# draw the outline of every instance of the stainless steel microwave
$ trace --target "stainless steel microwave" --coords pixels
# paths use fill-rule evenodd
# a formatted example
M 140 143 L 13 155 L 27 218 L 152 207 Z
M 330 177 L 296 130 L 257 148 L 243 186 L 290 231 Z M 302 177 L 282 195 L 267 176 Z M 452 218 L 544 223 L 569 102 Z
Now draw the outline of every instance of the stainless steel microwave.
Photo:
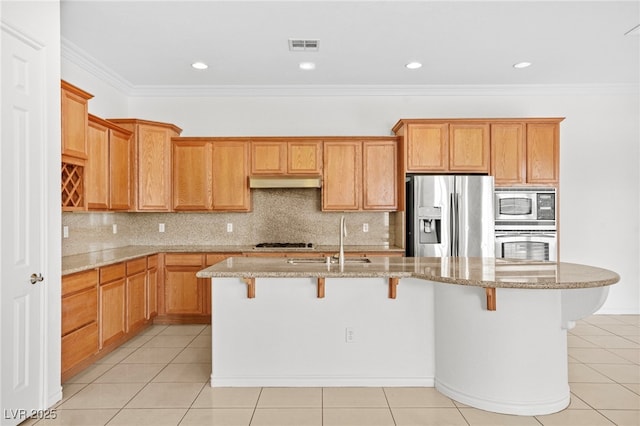
M 527 187 L 505 188 L 500 187 L 495 189 L 495 217 L 496 229 L 529 229 L 527 228 L 555 230 L 556 214 L 556 193 L 555 188 L 543 187 L 545 188 L 531 188 Z

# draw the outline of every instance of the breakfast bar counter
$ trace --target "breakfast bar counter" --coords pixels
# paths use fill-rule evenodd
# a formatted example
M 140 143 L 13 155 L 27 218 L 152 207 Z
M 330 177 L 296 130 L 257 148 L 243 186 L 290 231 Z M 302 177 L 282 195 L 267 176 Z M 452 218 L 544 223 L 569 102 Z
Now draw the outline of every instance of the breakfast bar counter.
M 442 393 L 457 401 L 481 409 L 507 414 L 538 415 L 556 412 L 568 406 L 570 399 L 567 368 L 567 331 L 576 321 L 593 313 L 605 302 L 609 286 L 619 280 L 619 275 L 605 269 L 568 263 L 536 262 L 486 258 L 413 258 L 387 257 L 346 260 L 342 267 L 330 259 L 241 258 L 233 257 L 198 272 L 198 278 L 212 278 L 212 386 L 434 386 Z

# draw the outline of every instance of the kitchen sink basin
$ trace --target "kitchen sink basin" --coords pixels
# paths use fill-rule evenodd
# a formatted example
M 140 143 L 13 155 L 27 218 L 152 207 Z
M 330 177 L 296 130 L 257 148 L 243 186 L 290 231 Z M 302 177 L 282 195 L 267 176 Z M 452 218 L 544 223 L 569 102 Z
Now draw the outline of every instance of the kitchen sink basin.
M 316 258 L 291 258 L 287 259 L 287 263 L 294 264 L 320 264 L 327 263 L 327 259 L 318 257 Z M 362 264 L 371 263 L 370 259 L 362 257 L 356 258 L 345 258 L 345 264 Z M 330 264 L 338 264 L 338 259 L 334 257 L 330 257 Z

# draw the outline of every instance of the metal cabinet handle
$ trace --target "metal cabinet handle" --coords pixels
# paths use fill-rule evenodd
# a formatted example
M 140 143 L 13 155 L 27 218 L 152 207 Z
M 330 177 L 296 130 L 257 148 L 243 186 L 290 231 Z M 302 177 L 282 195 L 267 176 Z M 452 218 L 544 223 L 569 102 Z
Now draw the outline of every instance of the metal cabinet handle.
M 35 284 L 44 280 L 44 277 L 39 272 L 38 274 L 34 273 L 32 275 L 31 273 L 30 280 L 31 284 Z

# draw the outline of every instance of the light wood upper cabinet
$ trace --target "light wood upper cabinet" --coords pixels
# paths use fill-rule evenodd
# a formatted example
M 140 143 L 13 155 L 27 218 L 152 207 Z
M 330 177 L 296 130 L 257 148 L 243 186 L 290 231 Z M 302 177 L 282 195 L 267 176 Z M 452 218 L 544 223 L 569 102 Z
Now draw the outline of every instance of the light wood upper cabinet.
M 131 133 L 93 115 L 89 115 L 88 128 L 88 156 L 86 164 L 86 192 L 87 206 L 89 210 L 129 210 L 132 206 L 132 137 Z
M 449 162 L 449 128 L 447 123 L 418 123 L 405 126 L 405 141 L 407 153 L 407 171 L 413 172 L 432 171 L 447 171 Z
M 133 190 L 134 208 L 138 211 L 171 211 L 172 199 L 171 195 L 172 185 L 171 175 L 172 171 L 172 151 L 171 138 L 179 136 L 181 129 L 171 124 L 137 119 L 110 119 L 108 120 L 133 133 L 133 159 L 134 163 L 133 172 Z
M 249 142 L 245 141 L 225 140 L 219 140 L 213 143 L 213 180 L 212 184 L 213 206 L 213 210 L 226 211 L 248 211 L 251 209 L 250 200 L 250 193 L 248 181 L 249 171 Z
M 405 173 L 487 173 L 493 175 L 497 186 L 520 185 L 532 184 L 537 185 L 557 185 L 559 181 L 559 124 L 564 118 L 517 118 L 479 119 L 405 119 L 398 121 L 393 130 L 401 139 Z
M 223 211 L 250 211 L 250 195 L 248 183 L 249 169 L 249 143 L 245 140 L 206 138 L 174 138 L 173 143 L 173 206 L 175 210 L 181 210 L 204 211 L 208 210 Z
M 449 165 L 448 170 L 456 172 L 466 172 L 489 173 L 490 145 L 490 135 L 488 123 L 449 123 Z
M 92 115 L 88 122 L 88 157 L 85 170 L 86 196 L 88 210 L 95 209 L 107 210 L 109 207 L 109 132 L 108 127 L 102 124 L 100 120 Z
M 322 171 L 322 142 L 318 141 L 302 139 L 298 140 L 290 140 L 291 138 L 280 140 L 266 139 L 255 139 L 250 142 L 251 152 L 251 175 L 268 175 L 272 176 L 293 175 L 320 175 Z
M 83 159 L 87 159 L 87 137 L 88 115 L 88 100 L 94 96 L 72 85 L 65 81 L 61 81 L 61 113 L 62 123 L 61 127 L 62 143 L 62 155 Z
M 563 118 L 550 118 L 548 119 L 533 119 L 508 122 L 497 122 L 491 124 L 491 173 L 495 178 L 495 186 L 505 186 L 525 184 L 544 185 L 557 185 L 559 181 L 559 124 Z
M 406 172 L 479 173 L 489 173 L 490 150 L 489 127 L 488 123 L 481 123 L 457 121 L 429 120 L 402 120 L 392 129 L 396 134 L 403 137 L 406 154 Z
M 559 123 L 527 123 L 527 127 L 526 132 L 527 136 L 527 182 L 534 184 L 557 184 L 559 181 Z
M 374 142 L 364 141 L 363 146 L 363 209 L 368 210 L 396 210 L 398 205 L 396 180 L 397 172 L 397 143 L 394 141 L 386 141 Z
M 322 141 L 306 141 L 300 140 L 298 141 L 291 141 L 287 142 L 287 173 L 294 175 L 320 175 L 322 172 Z
M 368 141 L 350 140 L 324 141 L 324 164 L 322 198 L 324 210 L 346 211 L 351 210 L 396 210 L 398 205 L 397 194 L 397 145 L 395 140 L 374 140 Z
M 325 141 L 323 153 L 324 165 L 322 197 L 322 209 L 343 211 L 350 210 L 359 210 L 361 206 L 362 152 L 362 141 Z
M 282 175 L 287 173 L 287 143 L 284 141 L 250 141 L 251 151 L 251 175 Z
M 526 156 L 525 123 L 491 123 L 491 173 L 494 177 L 496 185 L 516 185 L 526 183 Z
M 212 210 L 212 170 L 213 166 L 212 147 L 211 142 L 200 140 L 173 141 L 173 209 L 178 210 Z

